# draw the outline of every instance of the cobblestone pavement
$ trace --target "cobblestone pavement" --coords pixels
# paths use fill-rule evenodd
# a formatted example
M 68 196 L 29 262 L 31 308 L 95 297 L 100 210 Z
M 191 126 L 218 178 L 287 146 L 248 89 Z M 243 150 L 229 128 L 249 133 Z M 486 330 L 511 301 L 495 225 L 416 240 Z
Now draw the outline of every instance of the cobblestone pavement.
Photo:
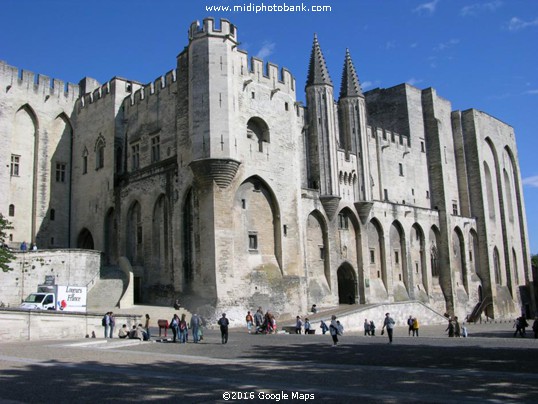
M 201 344 L 180 344 L 126 340 L 87 339 L 75 341 L 54 341 L 7 343 L 0 344 L 0 403 L 20 402 L 47 403 L 112 401 L 211 402 L 246 402 L 250 401 L 279 402 L 295 402 L 320 400 L 332 402 L 385 402 L 389 403 L 426 402 L 438 403 L 463 402 L 538 402 L 538 342 L 528 334 L 526 338 L 514 338 L 511 324 L 470 325 L 470 338 L 447 338 L 442 326 L 421 327 L 421 337 L 408 337 L 406 329 L 397 327 L 393 344 L 389 344 L 386 336 L 365 337 L 355 333 L 343 335 L 339 347 L 333 347 L 328 335 L 291 335 L 250 335 L 244 330 L 231 330 L 229 344 L 221 345 L 219 331 L 207 330 Z

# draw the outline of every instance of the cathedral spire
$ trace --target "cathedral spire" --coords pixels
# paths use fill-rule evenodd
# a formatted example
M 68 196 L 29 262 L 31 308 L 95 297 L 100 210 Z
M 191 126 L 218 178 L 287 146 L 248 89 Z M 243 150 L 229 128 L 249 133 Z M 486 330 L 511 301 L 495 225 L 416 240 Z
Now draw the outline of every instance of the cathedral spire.
M 363 97 L 363 95 L 358 77 L 350 55 L 349 49 L 346 49 L 346 52 L 341 84 L 340 98 L 349 97 L 357 97 L 355 96 Z
M 318 42 L 317 36 L 315 33 L 314 40 L 310 60 L 309 66 L 308 77 L 306 85 L 307 87 L 311 85 L 319 84 L 323 84 L 333 86 L 332 82 L 329 75 L 325 60 Z

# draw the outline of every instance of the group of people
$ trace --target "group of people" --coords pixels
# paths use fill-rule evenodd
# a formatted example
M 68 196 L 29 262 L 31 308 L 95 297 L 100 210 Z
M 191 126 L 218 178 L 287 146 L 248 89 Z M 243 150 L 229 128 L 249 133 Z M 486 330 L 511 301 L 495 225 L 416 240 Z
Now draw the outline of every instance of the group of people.
M 266 334 L 275 334 L 277 331 L 277 326 L 275 317 L 272 312 L 268 311 L 264 314 L 263 313 L 262 307 L 259 307 L 253 316 L 249 310 L 245 318 L 248 332 L 257 334 L 261 333 Z
M 136 325 L 136 324 L 129 330 L 126 324 L 123 324 L 118 333 L 118 337 L 121 339 L 129 338 L 130 339 L 138 339 L 142 341 L 147 341 L 151 338 L 150 329 L 150 318 L 149 314 L 145 314 L 145 325 L 140 324 Z M 102 319 L 102 325 L 104 328 L 104 338 L 113 338 L 115 325 L 115 318 L 114 313 L 111 311 L 105 314 Z
M 189 330 L 191 330 L 193 342 L 196 343 L 203 339 L 202 324 L 202 320 L 196 313 L 191 316 L 190 322 L 187 322 L 186 318 L 186 314 L 182 313 L 181 318 L 175 313 L 169 324 L 169 328 L 171 329 L 173 334 L 173 338 L 172 342 L 187 343 L 189 338 Z
M 410 315 L 407 321 L 408 329 L 408 335 L 410 336 L 414 336 L 418 337 L 419 335 L 419 323 L 417 318 Z
M 20 246 L 20 250 L 23 252 L 30 251 L 37 251 L 37 245 L 34 243 L 31 244 L 30 248 L 28 248 L 26 241 L 23 241 Z
M 374 321 L 368 321 L 368 319 L 365 319 L 364 324 L 364 335 L 367 336 L 375 336 L 375 331 L 376 327 Z
M 448 332 L 448 336 L 451 337 L 457 337 L 455 338 L 463 337 L 467 337 L 468 335 L 467 328 L 464 321 L 460 326 L 460 324 L 457 316 L 455 316 L 448 319 L 448 325 L 445 331 L 446 332 Z
M 304 327 L 304 335 L 316 333 L 315 332 L 312 328 L 311 325 L 309 318 L 305 317 L 304 324 L 301 316 L 297 316 L 296 319 L 296 323 L 295 330 L 296 334 L 301 334 Z

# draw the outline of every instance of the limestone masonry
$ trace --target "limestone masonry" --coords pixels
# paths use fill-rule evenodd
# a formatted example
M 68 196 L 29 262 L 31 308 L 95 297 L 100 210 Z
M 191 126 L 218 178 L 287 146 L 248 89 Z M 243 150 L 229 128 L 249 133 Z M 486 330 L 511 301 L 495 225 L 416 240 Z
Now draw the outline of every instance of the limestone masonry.
M 177 58 L 177 67 L 148 85 L 117 77 L 104 84 L 85 77 L 77 86 L 24 71 L 0 61 L 0 165 L 5 168 L 0 175 L 0 212 L 13 223 L 8 243 L 17 249 L 21 242 L 36 243 L 40 249 L 75 248 L 102 251 L 101 275 L 125 272 L 119 293 L 131 293 L 133 302 L 170 305 L 176 298 L 202 313 L 226 310 L 237 314 L 261 306 L 282 314 L 304 313 L 314 302 L 319 307 L 351 303 L 383 303 L 420 301 L 440 313 L 475 317 L 483 313 L 498 319 L 534 311 L 535 306 L 524 204 L 514 128 L 478 110 L 452 111 L 450 103 L 430 88 L 422 90 L 407 84 L 363 92 L 349 51 L 344 55 L 341 87 L 337 96 L 318 39 L 314 37 L 306 87 L 306 107 L 296 100 L 296 82 L 290 71 L 251 57 L 239 48 L 237 28 L 227 20 L 207 19 L 190 25 L 188 44 Z M 70 271 L 95 272 L 95 268 L 71 265 Z

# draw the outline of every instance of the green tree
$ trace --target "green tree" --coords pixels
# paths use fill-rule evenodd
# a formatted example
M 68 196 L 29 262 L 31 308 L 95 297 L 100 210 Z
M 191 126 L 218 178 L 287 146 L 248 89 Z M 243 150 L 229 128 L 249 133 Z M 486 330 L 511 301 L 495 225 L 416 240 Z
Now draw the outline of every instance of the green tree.
M 531 262 L 532 266 L 538 267 L 538 254 L 535 254 L 531 256 Z
M 3 272 L 7 272 L 13 269 L 7 265 L 16 257 L 11 253 L 9 249 L 5 248 L 4 247 L 6 236 L 5 230 L 12 228 L 10 223 L 0 212 L 0 267 Z

